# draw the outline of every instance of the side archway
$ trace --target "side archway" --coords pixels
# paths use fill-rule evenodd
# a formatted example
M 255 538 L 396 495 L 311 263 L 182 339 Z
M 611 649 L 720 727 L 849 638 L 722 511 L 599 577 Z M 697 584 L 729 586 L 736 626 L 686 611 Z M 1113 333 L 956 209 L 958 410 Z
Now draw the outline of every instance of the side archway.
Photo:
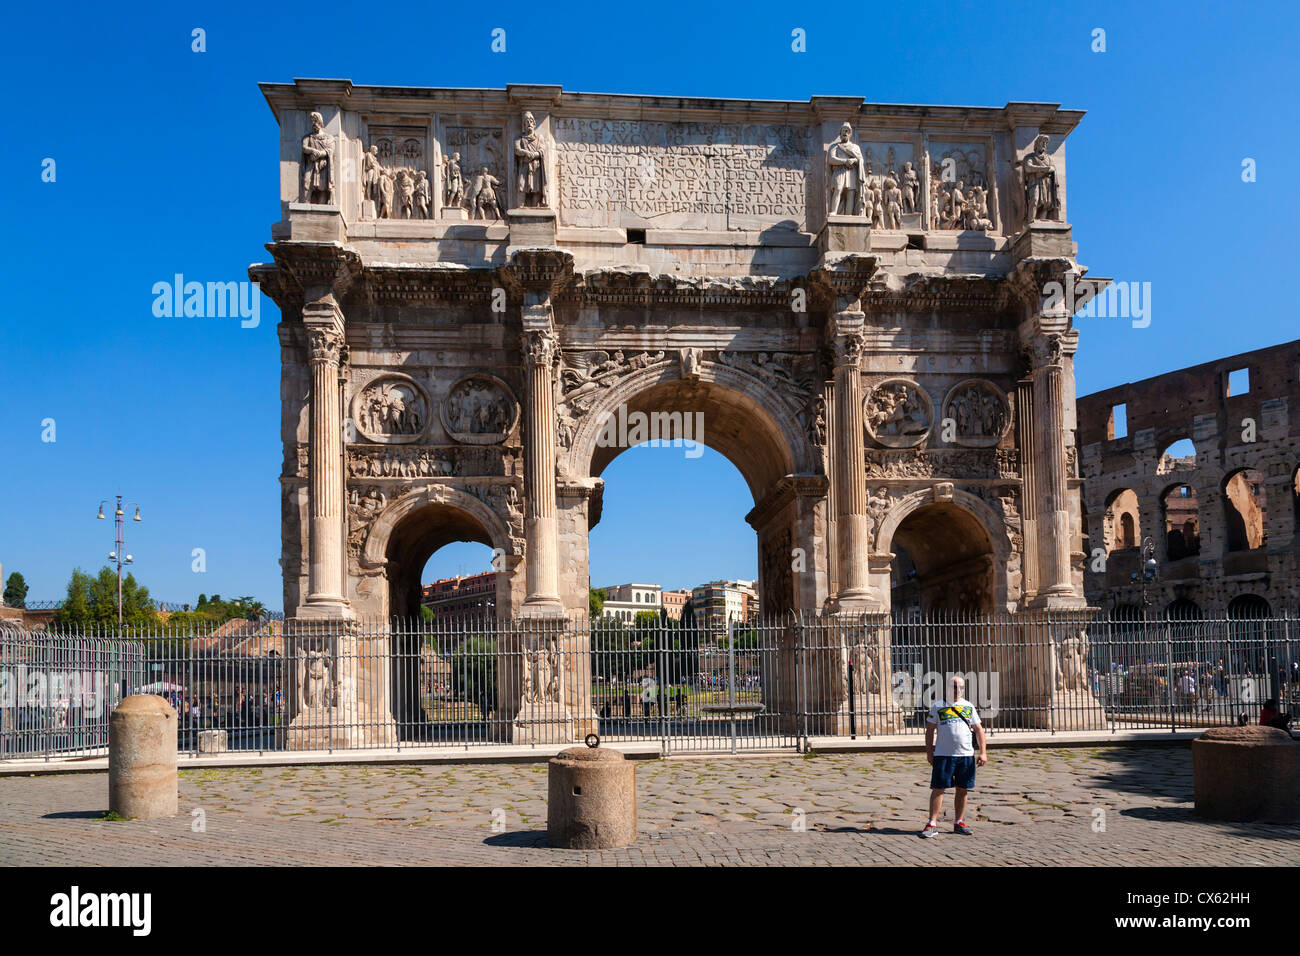
M 929 488 L 903 497 L 886 514 L 877 533 L 877 552 L 884 554 L 904 552 L 915 577 L 914 593 L 920 610 L 957 611 L 964 613 L 982 613 L 1005 609 L 1019 597 L 1019 588 L 1012 588 L 1008 573 L 1013 557 L 1003 521 L 985 501 L 967 492 L 955 490 L 950 500 L 939 500 Z M 883 594 L 889 591 L 888 575 L 877 583 Z

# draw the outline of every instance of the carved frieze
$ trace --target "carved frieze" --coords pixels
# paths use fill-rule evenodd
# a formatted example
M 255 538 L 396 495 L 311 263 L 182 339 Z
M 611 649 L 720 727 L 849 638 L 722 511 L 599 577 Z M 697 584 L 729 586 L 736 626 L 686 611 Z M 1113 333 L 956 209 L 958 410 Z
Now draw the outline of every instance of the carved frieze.
M 942 406 L 946 426 L 951 425 L 952 443 L 970 447 L 994 447 L 1002 441 L 1011 425 L 1011 417 L 1007 398 L 996 386 L 986 380 L 970 379 L 959 383 L 948 392 Z
M 513 430 L 518 420 L 519 406 L 508 386 L 498 378 L 484 373 L 478 373 L 463 378 L 452 386 L 440 407 L 442 423 L 448 435 L 455 441 L 467 444 L 497 444 L 505 440 Z
M 876 449 L 865 449 L 866 477 L 874 479 L 911 479 L 941 477 L 978 479 L 1011 478 L 1018 477 L 1018 453 L 1013 449 L 989 449 L 888 451 Z
M 864 425 L 868 436 L 880 445 L 896 448 L 917 446 L 928 436 L 933 420 L 933 408 L 930 398 L 917 383 L 906 379 L 890 379 L 874 385 L 864 399 Z
M 384 373 L 372 379 L 358 390 L 352 399 L 351 418 L 357 432 L 367 441 L 382 444 L 403 444 L 419 442 L 427 430 L 431 404 L 423 386 L 407 375 L 396 373 Z
M 450 447 L 446 446 L 395 446 L 379 447 L 349 446 L 347 450 L 348 478 L 434 478 L 442 476 L 499 476 L 515 474 L 518 460 L 517 450 L 471 445 Z

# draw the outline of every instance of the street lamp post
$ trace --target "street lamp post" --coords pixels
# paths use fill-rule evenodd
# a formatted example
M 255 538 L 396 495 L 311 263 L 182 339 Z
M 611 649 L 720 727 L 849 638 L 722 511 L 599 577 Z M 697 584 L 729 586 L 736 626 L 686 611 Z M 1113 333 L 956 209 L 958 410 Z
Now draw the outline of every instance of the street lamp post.
M 1141 564 L 1138 571 L 1131 573 L 1131 580 L 1141 583 L 1141 598 L 1143 615 L 1145 615 L 1150 605 L 1148 594 L 1148 585 L 1156 580 L 1158 572 L 1158 564 L 1155 558 L 1155 547 L 1150 536 L 1144 538 L 1140 550 Z
M 117 610 L 118 628 L 121 630 L 123 623 L 122 583 L 122 567 L 133 563 L 133 555 L 124 554 L 124 537 L 123 524 L 124 512 L 122 502 L 122 497 L 119 493 L 116 497 L 116 505 L 114 514 L 115 526 L 115 550 L 109 554 L 110 560 L 115 560 L 117 575 Z M 138 504 L 131 502 L 126 507 L 135 507 L 135 514 L 132 520 L 137 522 L 142 521 Z M 106 499 L 100 501 L 97 519 L 104 520 L 105 516 L 103 509 Z

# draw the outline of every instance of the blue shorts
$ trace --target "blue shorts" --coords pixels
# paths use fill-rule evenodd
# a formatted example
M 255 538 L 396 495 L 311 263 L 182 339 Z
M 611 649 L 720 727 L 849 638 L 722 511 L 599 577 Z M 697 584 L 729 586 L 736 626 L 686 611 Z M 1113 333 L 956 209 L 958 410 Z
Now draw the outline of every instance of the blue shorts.
M 955 787 L 966 790 L 974 789 L 976 768 L 976 758 L 972 756 L 942 756 L 936 755 L 932 766 L 931 789 L 944 790 Z

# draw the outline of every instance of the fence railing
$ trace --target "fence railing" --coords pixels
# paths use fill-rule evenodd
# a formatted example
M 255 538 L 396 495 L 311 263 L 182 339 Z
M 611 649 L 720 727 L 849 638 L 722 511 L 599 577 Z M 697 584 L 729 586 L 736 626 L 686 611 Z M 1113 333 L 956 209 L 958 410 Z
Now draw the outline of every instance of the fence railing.
M 129 693 L 159 693 L 176 707 L 182 752 L 391 749 L 499 744 L 564 744 L 596 732 L 603 740 L 656 743 L 665 751 L 793 747 L 823 738 L 923 734 L 930 705 L 949 694 L 949 678 L 958 673 L 988 732 L 1154 729 L 1173 730 L 1258 721 L 1267 702 L 1284 715 L 1300 708 L 1300 620 L 1287 616 L 1267 619 L 1129 620 L 1088 612 L 1050 614 L 793 616 L 711 630 L 658 622 L 626 625 L 610 620 L 496 619 L 325 623 L 290 621 L 236 632 L 31 630 L 0 621 L 0 759 L 106 753 L 109 713 Z

